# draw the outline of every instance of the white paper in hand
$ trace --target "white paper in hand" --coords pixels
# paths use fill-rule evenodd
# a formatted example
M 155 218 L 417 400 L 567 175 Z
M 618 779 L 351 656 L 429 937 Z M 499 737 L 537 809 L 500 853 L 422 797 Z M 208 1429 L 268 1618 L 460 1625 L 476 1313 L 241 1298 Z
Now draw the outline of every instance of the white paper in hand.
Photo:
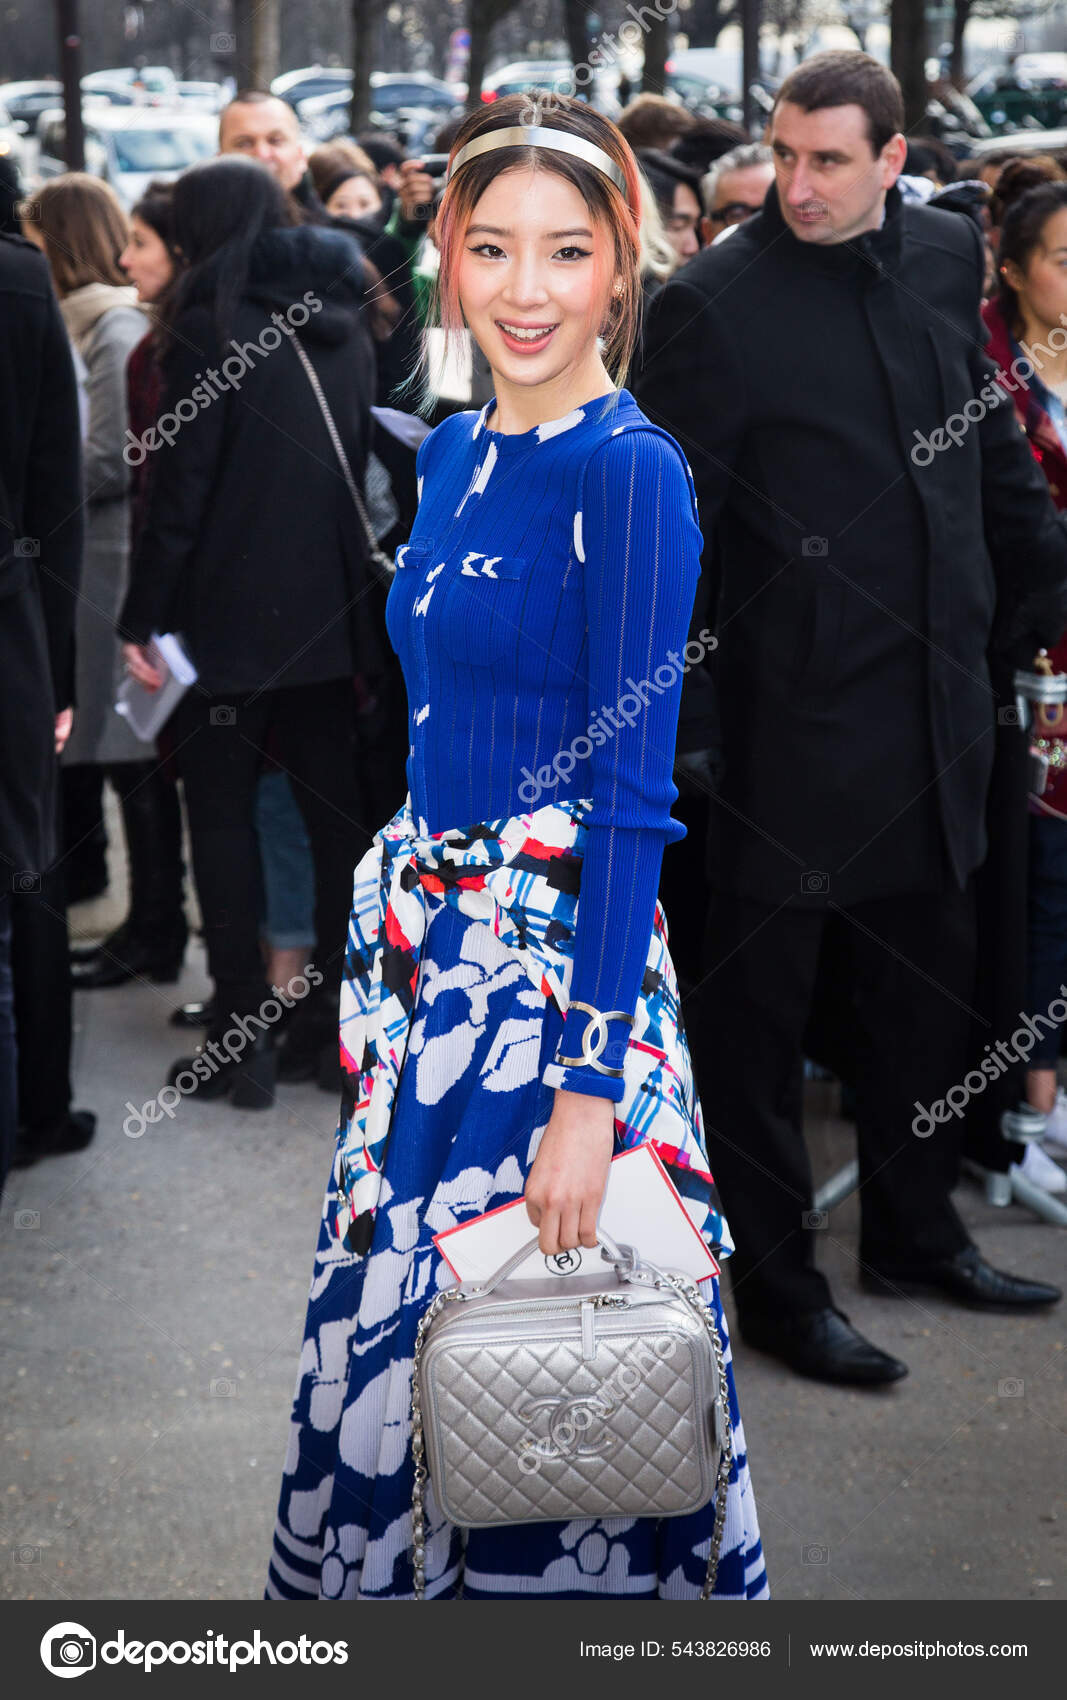
M 647 1142 L 630 1148 L 613 1158 L 598 1223 L 619 1244 L 632 1244 L 644 1257 L 663 1268 L 685 1273 L 698 1281 L 719 1274 L 719 1268 L 656 1152 Z M 434 1244 L 459 1280 L 485 1280 L 536 1233 L 522 1198 L 434 1236 Z M 547 1258 L 536 1247 L 514 1277 L 552 1277 L 604 1268 L 599 1249 L 583 1247 Z

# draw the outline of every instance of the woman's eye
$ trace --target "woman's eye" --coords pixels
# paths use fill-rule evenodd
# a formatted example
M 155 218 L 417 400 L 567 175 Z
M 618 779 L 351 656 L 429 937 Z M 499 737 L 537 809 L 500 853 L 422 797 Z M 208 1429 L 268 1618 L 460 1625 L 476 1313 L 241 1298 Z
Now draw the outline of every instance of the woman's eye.
M 579 260 L 589 256 L 590 251 L 576 246 L 568 246 L 557 251 L 557 256 L 572 261 Z
M 475 254 L 490 256 L 496 256 L 501 254 L 502 250 L 496 245 L 487 242 L 471 246 L 469 251 Z

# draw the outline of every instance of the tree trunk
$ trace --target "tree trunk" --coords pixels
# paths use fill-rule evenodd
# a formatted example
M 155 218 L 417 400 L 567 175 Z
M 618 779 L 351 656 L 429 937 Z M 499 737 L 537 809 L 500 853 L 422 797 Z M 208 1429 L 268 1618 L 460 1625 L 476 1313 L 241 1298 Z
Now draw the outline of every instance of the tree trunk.
M 668 18 L 657 15 L 654 22 L 650 22 L 645 38 L 644 49 L 644 62 L 642 78 L 642 91 L 647 92 L 663 93 L 665 88 L 665 69 L 669 46 Z
M 79 29 L 78 0 L 57 0 L 56 17 L 62 80 L 64 89 L 64 111 L 65 161 L 68 171 L 84 171 L 84 132 L 82 114 L 80 85 L 82 44 Z
M 564 29 L 572 64 L 576 67 L 587 60 L 590 44 L 586 20 L 590 9 L 580 0 L 563 0 Z
M 279 74 L 279 0 L 261 0 L 249 14 L 248 25 L 250 32 L 248 45 L 252 87 L 267 90 L 271 82 Z
M 372 102 L 370 77 L 373 69 L 374 48 L 379 0 L 351 0 L 351 63 L 353 74 L 349 124 L 350 133 L 355 136 L 367 129 Z
M 956 89 L 963 90 L 965 82 L 964 59 L 964 43 L 965 33 L 971 14 L 973 0 L 954 0 L 954 9 L 952 30 L 951 53 L 949 67 L 949 80 Z
M 899 80 L 903 94 L 905 114 L 905 129 L 909 132 L 921 126 L 925 118 L 927 95 L 925 74 L 926 42 L 925 0 L 891 0 L 890 13 L 891 41 L 891 69 Z

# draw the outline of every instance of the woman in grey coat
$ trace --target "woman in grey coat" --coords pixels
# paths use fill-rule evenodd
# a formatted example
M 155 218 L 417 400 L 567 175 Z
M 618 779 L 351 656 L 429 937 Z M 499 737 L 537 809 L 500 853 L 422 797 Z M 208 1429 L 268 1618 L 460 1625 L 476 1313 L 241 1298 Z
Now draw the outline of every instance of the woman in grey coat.
M 87 426 L 84 448 L 85 550 L 76 625 L 76 709 L 73 732 L 63 756 L 64 768 L 102 766 L 121 797 L 128 841 L 131 836 L 131 798 L 148 795 L 158 763 L 153 747 L 139 740 L 114 706 L 125 672 L 114 626 L 126 592 L 129 572 L 131 469 L 124 455 L 128 426 L 127 361 L 148 327 L 147 317 L 118 261 L 130 237 L 127 220 L 110 186 L 87 174 L 71 173 L 47 183 L 24 209 L 24 231 L 46 252 L 70 340 L 86 371 Z M 168 892 L 167 914 L 154 917 L 152 946 L 138 970 L 157 980 L 174 980 L 181 964 L 187 936 L 178 877 L 176 892 Z M 139 894 L 132 892 L 132 910 L 137 911 Z

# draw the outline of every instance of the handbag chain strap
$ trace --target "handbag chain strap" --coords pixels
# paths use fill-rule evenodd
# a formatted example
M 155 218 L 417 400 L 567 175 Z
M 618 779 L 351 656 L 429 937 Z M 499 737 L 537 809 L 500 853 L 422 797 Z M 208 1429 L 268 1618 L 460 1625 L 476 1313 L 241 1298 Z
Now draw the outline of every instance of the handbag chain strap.
M 319 379 L 311 361 L 294 331 L 290 339 L 305 371 L 323 417 L 345 481 L 363 530 L 371 562 L 379 574 L 391 577 L 394 564 L 380 547 L 350 467 L 349 462 Z
M 715 1489 L 716 1508 L 709 1554 L 700 1598 L 708 1601 L 714 1592 L 725 1525 L 728 1483 L 733 1459 L 733 1438 L 723 1348 L 715 1317 L 690 1278 L 643 1263 L 656 1287 L 669 1285 L 690 1308 L 707 1329 L 717 1371 L 717 1406 L 721 1417 L 722 1439 Z M 412 1508 L 414 1589 L 416 1601 L 425 1599 L 425 1516 L 424 1495 L 427 1476 L 421 1402 L 421 1380 L 422 1358 L 426 1337 L 434 1321 L 448 1303 L 465 1300 L 472 1292 L 456 1287 L 439 1291 L 420 1319 L 415 1342 L 412 1378 L 412 1442 L 414 1469 Z

